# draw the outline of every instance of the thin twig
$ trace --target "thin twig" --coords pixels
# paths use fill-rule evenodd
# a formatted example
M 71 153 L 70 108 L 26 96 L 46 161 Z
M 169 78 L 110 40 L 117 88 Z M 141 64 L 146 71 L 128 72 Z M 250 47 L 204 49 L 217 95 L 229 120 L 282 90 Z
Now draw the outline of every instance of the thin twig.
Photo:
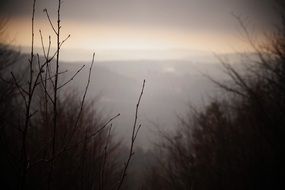
M 28 131 L 30 123 L 30 112 L 33 95 L 32 87 L 33 79 L 33 69 L 34 49 L 34 24 L 35 14 L 36 0 L 33 1 L 32 20 L 32 35 L 31 50 L 29 62 L 29 77 L 28 88 L 28 92 L 27 96 L 28 96 L 26 103 L 25 117 L 25 121 L 22 138 L 21 157 L 22 165 L 21 178 L 21 183 L 19 184 L 21 189 L 25 189 L 26 187 L 27 168 L 28 164 L 27 145 L 27 139 Z
M 60 44 L 60 47 L 62 47 L 62 45 L 71 37 L 70 33 Z
M 56 31 L 54 26 L 51 20 L 47 9 L 44 9 L 43 12 L 45 12 L 49 22 L 55 34 L 58 35 L 58 32 Z
M 117 115 L 111 118 L 100 128 L 95 132 L 86 137 L 83 137 L 85 138 L 81 140 L 72 145 L 67 145 L 62 148 L 62 150 L 61 150 L 54 156 L 49 159 L 42 159 L 38 161 L 31 165 L 34 166 L 42 162 L 46 162 L 48 163 L 53 161 L 59 156 L 63 153 L 70 150 L 75 147 L 79 145 L 85 141 L 90 139 L 96 136 L 103 131 L 106 127 L 107 126 L 115 119 L 121 115 L 119 114 L 117 114 Z M 50 143 L 52 143 L 51 141 Z M 52 139 L 51 140 L 52 142 Z
M 54 158 L 56 153 L 56 144 L 57 124 L 57 114 L 58 94 L 58 76 L 59 69 L 60 49 L 60 37 L 61 21 L 60 17 L 61 5 L 61 0 L 58 1 L 57 18 L 57 31 L 55 31 L 55 29 L 49 17 L 49 15 L 46 9 L 43 11 L 45 11 L 50 22 L 50 24 L 54 31 L 57 37 L 57 41 L 56 60 L 56 67 L 55 74 L 54 89 L 53 108 L 53 132 L 52 148 L 51 146 L 52 152 L 52 158 Z M 51 185 L 53 174 L 54 163 L 53 160 L 52 161 L 50 164 L 50 170 L 48 176 L 48 190 L 52 189 L 51 188 Z
M 145 85 L 145 79 L 143 82 L 142 88 L 138 101 L 136 105 L 135 115 L 134 122 L 132 130 L 132 133 L 130 147 L 129 154 L 126 163 L 125 163 L 121 177 L 121 178 L 117 187 L 117 190 L 120 190 L 124 181 L 124 180 L 127 175 L 127 170 L 129 166 L 131 160 L 134 154 L 133 147 L 134 149 L 134 144 L 137 137 L 137 135 L 141 127 L 141 125 L 137 126 L 138 113 L 141 100 L 144 91 Z
M 101 173 L 100 177 L 101 175 L 100 184 L 100 190 L 103 190 L 104 189 L 104 185 L 105 169 L 107 161 L 108 151 L 108 147 L 110 142 L 109 142 L 110 140 L 112 127 L 112 123 L 110 127 L 111 128 L 109 128 L 107 137 L 106 142 L 104 149 L 104 153 L 103 162 L 101 169 Z
M 17 81 L 16 77 L 14 75 L 12 71 L 11 73 L 12 77 L 17 88 L 25 103 L 26 108 L 27 106 L 27 101 L 25 96 L 24 93 L 27 94 L 28 94 L 21 86 Z
M 57 88 L 59 89 L 63 87 L 72 81 L 77 75 L 85 66 L 84 64 L 83 66 L 81 66 L 71 78 L 60 86 Z
M 41 41 L 42 48 L 44 56 L 45 58 L 46 56 L 47 58 L 46 53 L 44 45 L 43 38 L 41 30 L 39 30 Z
M 70 143 L 78 127 L 79 122 L 84 106 L 84 104 L 87 92 L 89 88 L 91 78 L 92 70 L 95 58 L 95 53 L 93 53 L 93 55 L 91 65 L 89 69 L 88 79 L 87 82 L 84 93 L 82 97 L 80 108 L 80 109 L 76 118 L 76 120 L 71 132 L 71 134 L 68 141 L 68 145 Z

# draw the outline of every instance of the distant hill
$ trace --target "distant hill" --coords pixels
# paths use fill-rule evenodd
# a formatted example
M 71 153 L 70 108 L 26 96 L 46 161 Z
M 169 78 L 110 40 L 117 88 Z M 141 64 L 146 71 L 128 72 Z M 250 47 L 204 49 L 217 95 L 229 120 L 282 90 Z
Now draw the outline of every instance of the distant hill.
M 143 79 L 146 79 L 146 86 L 144 95 L 142 101 L 140 113 L 140 121 L 143 125 L 139 141 L 143 143 L 149 144 L 153 137 L 154 124 L 164 129 L 170 129 L 176 126 L 177 120 L 177 116 L 186 111 L 189 107 L 189 103 L 198 106 L 206 103 L 209 97 L 217 95 L 218 91 L 215 85 L 203 75 L 208 75 L 218 80 L 226 80 L 225 76 L 220 69 L 221 65 L 210 63 L 196 63 L 188 61 L 110 61 L 108 62 L 96 62 L 93 70 L 89 93 L 89 97 L 93 97 L 98 96 L 98 106 L 109 114 L 122 113 L 121 117 L 114 122 L 115 128 L 118 133 L 124 136 L 129 132 L 133 119 L 135 107 Z M 86 64 L 86 68 L 79 74 L 70 87 L 81 89 L 85 87 L 88 71 L 89 63 L 80 62 L 66 63 L 61 64 L 73 74 L 81 65 Z
M 214 97 L 218 95 L 219 91 L 215 85 L 206 77 L 206 75 L 221 81 L 228 80 L 217 61 L 200 62 L 193 60 L 189 61 L 181 60 L 167 60 L 163 61 L 153 60 L 144 60 L 139 61 L 95 61 L 90 86 L 88 93 L 88 98 L 96 98 L 98 108 L 102 113 L 106 113 L 106 117 L 110 116 L 117 113 L 121 113 L 121 116 L 113 123 L 116 131 L 123 137 L 130 135 L 130 128 L 132 124 L 136 104 L 141 88 L 142 81 L 146 78 L 146 86 L 141 105 L 139 120 L 143 126 L 138 142 L 148 144 L 153 138 L 153 131 L 156 125 L 163 129 L 172 129 L 176 126 L 177 120 L 177 115 L 179 115 L 189 108 L 189 104 L 199 106 L 207 103 L 210 97 Z M 76 88 L 80 93 L 84 90 L 87 80 L 90 62 L 61 62 L 60 71 L 68 70 L 64 77 L 60 76 L 61 82 L 68 80 L 84 63 L 86 66 L 76 77 L 71 83 L 64 87 L 64 91 L 70 91 Z M 28 59 L 28 55 L 20 55 L 19 61 L 19 65 L 24 66 Z M 240 64 L 235 63 L 234 66 L 239 68 Z M 227 55 L 235 58 L 239 55 Z

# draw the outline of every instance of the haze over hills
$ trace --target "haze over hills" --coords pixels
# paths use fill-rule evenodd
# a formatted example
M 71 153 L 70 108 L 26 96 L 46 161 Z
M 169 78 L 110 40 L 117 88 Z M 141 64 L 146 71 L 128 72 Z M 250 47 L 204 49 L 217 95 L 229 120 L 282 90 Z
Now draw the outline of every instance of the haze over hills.
M 190 104 L 196 106 L 205 105 L 209 97 L 215 97 L 219 91 L 216 87 L 205 75 L 208 75 L 218 80 L 226 80 L 225 76 L 220 68 L 220 65 L 211 63 L 194 63 L 190 61 L 181 61 L 177 60 L 167 61 L 155 61 L 147 60 L 143 61 L 121 61 L 95 62 L 88 94 L 89 97 L 97 97 L 97 106 L 110 116 L 121 112 L 121 116 L 113 122 L 116 131 L 122 136 L 130 135 L 130 129 L 132 125 L 136 103 L 140 92 L 143 80 L 146 79 L 146 86 L 141 105 L 139 119 L 143 125 L 138 142 L 146 148 L 153 139 L 153 133 L 158 125 L 163 130 L 174 129 L 178 121 L 177 118 L 188 109 Z M 88 70 L 86 67 L 68 87 L 84 90 L 87 78 Z M 80 62 L 66 63 L 61 66 L 68 69 L 71 76 L 80 66 L 84 64 L 88 67 L 91 63 Z
M 68 62 L 86 62 L 91 61 L 92 50 L 96 52 L 96 61 L 104 62 L 117 61 L 139 61 L 143 60 L 154 61 L 176 61 L 178 60 L 183 61 L 200 62 L 215 63 L 219 62 L 214 52 L 216 51 L 209 51 L 193 49 L 181 49 L 177 48 L 163 49 L 123 49 L 94 49 L 96 50 L 90 49 L 63 48 L 60 55 L 61 60 Z M 222 53 L 218 53 L 219 56 L 226 58 L 232 61 L 239 61 L 241 57 L 239 52 L 233 49 L 230 51 Z M 16 45 L 15 49 L 19 49 L 23 53 L 30 53 L 30 47 L 23 46 L 17 47 Z M 35 47 L 34 51 L 42 55 L 42 47 Z M 55 52 L 55 48 L 51 48 L 51 52 Z M 246 54 L 248 55 L 252 54 L 249 50 Z
M 219 81 L 227 80 L 226 76 L 223 72 L 222 67 L 217 58 L 209 58 L 206 54 L 195 57 L 193 53 L 192 59 L 184 60 L 149 60 L 116 60 L 108 61 L 96 60 L 93 67 L 91 81 L 87 97 L 96 99 L 96 105 L 99 111 L 107 118 L 121 112 L 121 116 L 113 122 L 114 128 L 121 138 L 129 135 L 133 120 L 135 108 L 142 85 L 143 80 L 146 79 L 146 88 L 142 99 L 139 117 L 139 121 L 143 126 L 137 143 L 146 147 L 154 140 L 154 132 L 158 127 L 163 130 L 170 130 L 175 128 L 178 121 L 177 116 L 181 116 L 188 109 L 190 105 L 199 106 L 205 105 L 210 98 L 220 95 L 217 86 L 208 79 L 207 76 Z M 86 85 L 90 63 L 90 61 L 76 61 L 70 62 L 66 61 L 62 61 L 60 68 L 61 71 L 68 70 L 64 77 L 60 76 L 62 81 L 68 80 L 82 65 L 86 65 L 82 71 L 77 75 L 75 79 L 64 88 L 64 91 L 72 91 L 75 89 L 81 95 Z M 226 55 L 218 55 L 230 62 L 234 62 L 235 68 L 241 64 L 236 64 L 239 55 L 235 54 Z M 27 58 L 21 58 L 21 65 Z

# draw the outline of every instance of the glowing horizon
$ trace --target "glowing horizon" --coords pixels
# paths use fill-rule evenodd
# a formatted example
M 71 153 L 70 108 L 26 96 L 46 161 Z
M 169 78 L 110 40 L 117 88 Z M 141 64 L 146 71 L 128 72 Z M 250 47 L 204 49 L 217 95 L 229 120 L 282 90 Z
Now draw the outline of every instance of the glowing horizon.
M 248 44 L 231 34 L 221 34 L 215 33 L 211 34 L 203 32 L 188 31 L 182 32 L 174 29 L 166 30 L 166 28 L 154 28 L 134 27 L 126 25 L 114 25 L 103 23 L 99 23 L 96 25 L 90 25 L 87 23 L 78 23 L 70 20 L 62 22 L 62 40 L 69 34 L 71 34 L 71 38 L 64 44 L 63 49 L 73 50 L 105 52 L 100 56 L 102 59 L 121 59 L 123 57 L 127 60 L 128 55 L 121 55 L 121 58 L 120 57 L 120 53 L 130 51 L 130 60 L 136 57 L 142 59 L 143 57 L 151 59 L 153 57 L 151 51 L 161 52 L 161 54 L 156 56 L 162 59 L 167 59 L 171 57 L 177 58 L 185 56 L 185 51 L 196 51 L 222 53 L 232 53 L 238 51 L 252 51 Z M 13 39 L 13 45 L 23 47 L 29 47 L 31 44 L 31 22 L 29 18 L 19 18 L 8 21 L 6 31 L 9 35 L 8 38 Z M 52 47 L 55 48 L 55 37 L 46 19 L 44 20 L 35 20 L 35 47 L 41 48 L 41 41 L 39 31 L 41 29 L 46 47 L 48 43 L 48 36 L 52 35 Z M 164 50 L 167 54 L 171 53 L 173 55 L 163 55 Z M 141 51 L 140 55 L 133 55 L 137 53 Z M 230 44 L 236 44 L 233 46 Z
M 85 0 L 83 3 L 76 0 L 68 0 L 63 4 L 61 12 L 62 30 L 61 39 L 64 39 L 67 35 L 71 34 L 71 38 L 64 44 L 63 49 L 72 53 L 68 56 L 71 59 L 81 52 L 94 51 L 98 52 L 98 57 L 105 60 L 118 59 L 166 59 L 175 58 L 182 59 L 188 56 L 186 52 L 194 51 L 222 53 L 249 52 L 253 50 L 240 36 L 241 31 L 236 21 L 231 15 L 232 11 L 244 16 L 250 18 L 249 26 L 254 26 L 255 36 L 260 36 L 260 32 L 270 30 L 277 20 L 274 16 L 273 11 L 269 11 L 270 2 L 262 2 L 257 3 L 257 0 L 226 0 L 206 0 L 202 2 L 199 0 L 181 0 L 177 1 L 167 0 L 146 0 L 142 1 L 126 0 L 121 1 L 113 0 Z M 31 46 L 31 15 L 32 1 L 9 0 L 3 2 L 3 6 L 0 6 L 0 18 L 10 18 L 6 28 L 6 35 L 5 39 L 0 39 L 0 42 L 12 42 L 12 45 L 24 48 Z M 56 23 L 56 14 L 57 2 L 38 0 L 36 5 L 35 26 L 35 47 L 41 48 L 41 40 L 38 30 L 41 29 L 46 47 L 48 43 L 48 36 L 52 35 L 52 47 L 55 47 L 55 36 L 44 13 L 40 10 L 47 8 L 54 23 Z M 268 11 L 264 14 L 264 10 Z

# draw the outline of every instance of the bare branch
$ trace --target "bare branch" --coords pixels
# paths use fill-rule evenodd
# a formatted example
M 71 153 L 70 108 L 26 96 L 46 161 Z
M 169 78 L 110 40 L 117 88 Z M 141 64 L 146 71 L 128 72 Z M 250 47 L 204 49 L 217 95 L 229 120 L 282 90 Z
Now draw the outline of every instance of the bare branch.
M 100 190 L 103 190 L 104 189 L 104 185 L 105 169 L 107 160 L 108 152 L 108 147 L 111 135 L 112 126 L 112 122 L 111 125 L 108 131 L 108 135 L 107 136 L 105 145 L 104 149 L 104 153 L 103 164 L 101 168 L 100 177 L 101 178 L 100 181 Z
M 49 22 L 55 34 L 58 35 L 58 32 L 56 31 L 54 26 L 51 20 L 47 9 L 44 9 L 43 12 L 45 12 Z
M 140 124 L 137 129 L 134 136 L 134 139 L 136 139 L 138 133 L 142 125 Z
M 20 187 L 22 189 L 26 189 L 27 165 L 29 164 L 27 152 L 27 139 L 28 131 L 30 123 L 30 114 L 32 101 L 33 93 L 32 89 L 33 77 L 33 69 L 34 49 L 34 24 L 35 14 L 36 0 L 33 1 L 32 20 L 32 35 L 31 50 L 29 62 L 29 73 L 28 92 L 28 99 L 24 101 L 26 105 L 25 116 L 25 121 L 21 142 L 22 140 L 21 151 L 21 157 L 22 165 L 20 177 L 20 182 L 21 180 Z
M 71 37 L 70 33 L 60 44 L 60 49 L 64 43 Z
M 47 57 L 46 54 L 44 45 L 43 38 L 41 30 L 39 30 L 41 41 L 42 48 L 45 59 Z
M 79 68 L 75 74 L 67 81 L 57 88 L 59 89 L 63 87 L 72 81 L 77 75 L 85 66 L 84 64 L 83 66 Z
M 69 139 L 69 142 L 68 143 L 72 140 L 73 136 L 76 131 L 78 127 L 79 122 L 83 109 L 86 96 L 90 83 L 92 71 L 93 66 L 95 58 L 95 53 L 93 53 L 93 55 L 91 65 L 89 69 L 88 79 L 87 82 L 84 93 L 82 97 L 79 113 L 78 114 L 73 128 L 72 129 L 71 135 Z
M 25 103 L 25 106 L 27 106 L 27 101 L 25 95 L 23 93 L 27 94 L 29 93 L 25 91 L 18 83 L 16 78 L 13 73 L 12 71 L 11 73 L 12 77 L 19 92 L 23 99 Z
M 40 73 L 40 80 L 42 85 L 41 85 L 43 89 L 45 94 L 53 104 L 53 100 L 52 98 L 47 90 L 47 83 L 46 83 L 48 79 L 46 75 L 44 80 L 42 76 L 42 75 L 41 71 Z M 43 70 L 42 69 L 41 66 L 39 62 L 39 55 L 38 57 L 38 63 L 39 71 Z M 47 70 L 46 73 L 47 75 Z M 47 113 L 47 110 L 46 111 Z
M 138 129 L 137 127 L 137 123 L 139 107 L 144 90 L 145 86 L 145 79 L 143 82 L 142 88 L 138 101 L 136 105 L 135 115 L 134 122 L 132 130 L 131 142 L 130 146 L 129 153 L 126 163 L 125 163 L 121 177 L 121 178 L 117 187 L 117 190 L 120 190 L 124 181 L 124 180 L 127 175 L 127 170 L 129 166 L 131 159 L 132 158 L 134 154 L 133 150 L 135 141 L 138 133 L 141 127 L 141 125 L 138 126 Z
M 121 115 L 119 114 L 117 114 L 117 115 L 111 118 L 100 128 L 95 132 L 91 134 L 83 139 L 79 141 L 74 144 L 70 145 L 66 145 L 61 149 L 63 150 L 61 150 L 49 159 L 42 159 L 34 163 L 36 163 L 37 164 L 41 162 L 51 162 L 53 161 L 59 156 L 65 152 L 70 150 L 75 147 L 79 145 L 87 140 L 88 140 L 96 136 L 100 133 L 115 119 Z M 52 143 L 51 141 L 50 143 Z
M 55 29 L 53 26 L 51 21 L 50 21 L 48 13 L 46 9 L 45 8 L 45 12 L 46 12 L 51 25 L 53 29 L 56 34 L 57 40 L 56 59 L 55 78 L 53 91 L 54 89 L 53 104 L 53 132 L 52 148 L 51 146 L 52 152 L 52 157 L 55 157 L 56 151 L 56 144 L 57 124 L 57 114 L 58 94 L 58 77 L 59 69 L 60 49 L 60 37 L 61 21 L 60 17 L 61 5 L 61 0 L 58 0 L 57 19 L 57 31 L 55 31 Z M 53 159 L 52 162 L 50 164 L 50 170 L 48 176 L 48 190 L 52 189 L 51 188 L 52 179 L 53 175 L 54 164 Z

